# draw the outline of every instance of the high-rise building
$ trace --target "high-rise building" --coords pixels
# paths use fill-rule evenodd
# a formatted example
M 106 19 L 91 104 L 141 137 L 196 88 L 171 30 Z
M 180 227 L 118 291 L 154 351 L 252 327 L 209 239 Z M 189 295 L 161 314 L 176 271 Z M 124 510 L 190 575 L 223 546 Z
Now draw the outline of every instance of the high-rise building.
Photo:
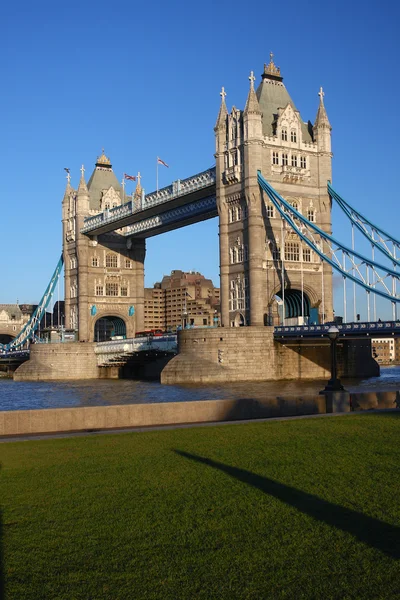
M 152 329 L 173 330 L 180 326 L 208 327 L 219 324 L 219 289 L 214 287 L 213 282 L 197 271 L 185 272 L 179 270 L 173 270 L 170 275 L 163 277 L 162 281 L 155 284 L 153 288 L 146 288 L 144 302 L 144 321 L 146 330 Z

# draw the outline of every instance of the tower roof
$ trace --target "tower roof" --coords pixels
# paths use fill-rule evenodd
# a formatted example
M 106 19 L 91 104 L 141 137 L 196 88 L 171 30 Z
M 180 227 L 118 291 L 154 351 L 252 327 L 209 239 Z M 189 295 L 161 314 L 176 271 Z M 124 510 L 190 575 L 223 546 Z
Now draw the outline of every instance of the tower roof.
M 273 61 L 273 55 L 271 52 L 270 57 L 270 63 L 264 66 L 264 71 L 261 76 L 262 80 L 256 92 L 260 109 L 262 113 L 263 130 L 263 134 L 269 136 L 273 135 L 274 131 L 274 124 L 277 119 L 279 108 L 285 108 L 289 103 L 294 110 L 298 112 L 295 105 L 288 92 L 283 82 L 283 78 L 279 67 L 276 67 Z M 308 124 L 301 121 L 303 141 L 311 142 L 312 140 L 308 127 Z
M 121 187 L 112 169 L 112 165 L 110 159 L 105 154 L 103 149 L 102 154 L 97 159 L 94 170 L 88 182 L 88 188 L 90 196 L 90 210 L 100 210 L 100 202 L 103 191 L 107 190 L 112 186 L 116 192 L 121 192 Z

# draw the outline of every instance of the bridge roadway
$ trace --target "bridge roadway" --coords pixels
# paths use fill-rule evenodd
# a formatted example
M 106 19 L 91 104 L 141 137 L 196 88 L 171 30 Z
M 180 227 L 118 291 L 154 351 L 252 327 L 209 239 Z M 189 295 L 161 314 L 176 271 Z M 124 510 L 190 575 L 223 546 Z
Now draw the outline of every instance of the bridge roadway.
M 98 366 L 107 366 L 120 364 L 124 364 L 129 357 L 139 356 L 153 358 L 160 356 L 173 355 L 177 353 L 177 334 L 166 334 L 168 335 L 152 337 L 153 336 L 119 340 L 113 340 L 96 343 L 95 352 Z
M 345 323 L 341 324 L 333 323 L 329 323 L 318 325 L 292 326 L 279 326 L 274 328 L 274 338 L 278 341 L 282 339 L 313 338 L 323 337 L 327 335 L 329 328 L 334 325 L 339 329 L 339 337 L 355 337 L 359 338 L 368 337 L 381 337 L 400 336 L 400 321 L 378 321 L 376 322 L 367 322 Z
M 145 195 L 140 205 L 136 206 L 133 200 L 126 203 L 93 216 L 86 217 L 81 232 L 88 235 L 98 235 L 124 228 L 123 236 L 146 238 L 168 231 L 217 216 L 216 191 L 216 174 L 215 167 L 184 180 L 177 180 L 170 185 L 155 192 Z

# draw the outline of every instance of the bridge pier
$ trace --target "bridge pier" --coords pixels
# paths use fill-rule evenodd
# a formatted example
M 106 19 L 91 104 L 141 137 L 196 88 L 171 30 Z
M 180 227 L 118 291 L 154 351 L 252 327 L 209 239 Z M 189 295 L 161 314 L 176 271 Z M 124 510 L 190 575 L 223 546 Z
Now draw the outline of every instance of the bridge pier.
M 171 360 L 161 373 L 161 384 L 204 383 L 208 384 L 240 381 L 271 381 L 295 379 L 299 380 L 316 379 L 327 380 L 330 376 L 330 345 L 328 339 L 307 340 L 282 343 L 274 340 L 272 327 L 244 327 L 240 328 L 221 328 L 210 330 L 185 330 L 178 334 L 178 355 Z M 363 378 L 379 375 L 379 366 L 372 357 L 370 339 L 343 339 L 338 344 L 338 373 L 341 378 Z

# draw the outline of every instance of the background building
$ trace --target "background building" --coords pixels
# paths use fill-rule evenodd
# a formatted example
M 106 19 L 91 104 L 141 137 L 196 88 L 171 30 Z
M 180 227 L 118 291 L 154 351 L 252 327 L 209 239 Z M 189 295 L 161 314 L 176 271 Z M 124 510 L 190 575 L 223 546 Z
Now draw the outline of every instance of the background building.
M 220 290 L 214 287 L 213 282 L 197 271 L 185 272 L 178 270 L 173 270 L 170 275 L 164 276 L 161 282 L 156 283 L 153 288 L 146 288 L 144 300 L 144 318 L 145 330 L 153 329 L 174 330 L 179 326 L 211 326 L 219 324 L 220 306 Z

